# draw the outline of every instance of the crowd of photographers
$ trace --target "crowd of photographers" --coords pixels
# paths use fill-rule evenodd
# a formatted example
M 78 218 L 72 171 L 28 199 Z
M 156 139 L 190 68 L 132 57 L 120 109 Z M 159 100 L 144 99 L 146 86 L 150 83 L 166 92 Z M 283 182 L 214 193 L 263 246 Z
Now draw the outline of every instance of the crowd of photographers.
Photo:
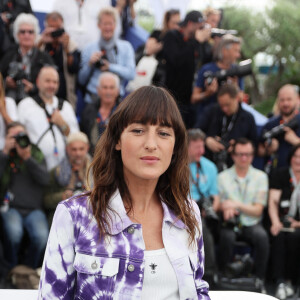
M 284 299 L 294 294 L 293 285 L 299 284 L 300 268 L 297 252 L 300 248 L 300 193 L 298 185 L 300 178 L 300 130 L 299 95 L 295 86 L 287 84 L 279 90 L 276 103 L 277 111 L 262 129 L 258 130 L 253 116 L 244 106 L 243 77 L 251 73 L 251 60 L 240 62 L 242 40 L 236 32 L 219 29 L 222 13 L 212 8 L 204 12 L 192 11 L 182 18 L 177 10 L 166 11 L 162 29 L 153 31 L 144 45 L 134 51 L 130 43 L 122 38 L 135 17 L 133 1 L 116 1 L 117 10 L 104 1 L 69 1 L 56 1 L 56 10 L 46 15 L 44 32 L 40 32 L 38 21 L 31 12 L 30 4 L 15 15 L 8 11 L 13 6 L 2 7 L 1 38 L 8 41 L 2 44 L 0 62 L 0 121 L 0 161 L 1 237 L 7 269 L 23 263 L 33 268 L 40 266 L 52 216 L 58 202 L 87 189 L 86 175 L 96 143 L 103 132 L 111 115 L 124 96 L 141 85 L 152 84 L 168 88 L 175 97 L 188 131 L 191 180 L 191 196 L 199 205 L 202 212 L 206 259 L 206 278 L 213 285 L 225 278 L 245 277 L 252 273 L 261 292 L 266 292 L 264 282 L 268 274 L 269 260 L 273 278 L 276 282 L 276 297 Z M 239 241 L 244 241 L 252 253 L 240 258 L 243 268 L 237 271 L 233 263 Z M 254 157 L 262 162 L 253 168 Z M 70 18 L 69 13 L 77 10 L 76 17 Z M 19 1 L 12 1 L 17 11 Z M 94 19 L 94 25 L 86 25 Z M 123 29 L 119 23 L 122 17 Z M 0 260 L 2 255 L 0 242 Z

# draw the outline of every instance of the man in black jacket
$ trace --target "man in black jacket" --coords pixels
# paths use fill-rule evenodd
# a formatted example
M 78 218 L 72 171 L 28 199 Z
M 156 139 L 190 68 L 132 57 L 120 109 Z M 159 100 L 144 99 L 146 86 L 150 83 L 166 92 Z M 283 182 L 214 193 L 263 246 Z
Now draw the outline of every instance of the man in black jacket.
M 255 122 L 253 116 L 242 108 L 240 104 L 238 95 L 239 91 L 238 87 L 232 83 L 226 83 L 220 87 L 218 94 L 218 103 L 212 106 L 207 109 L 198 123 L 197 126 L 206 133 L 207 137 L 205 143 L 208 149 L 207 154 L 208 158 L 214 161 L 217 166 L 219 171 L 231 166 L 233 162 L 230 155 L 227 154 L 232 150 L 231 145 L 239 138 L 243 137 L 248 139 L 255 144 L 257 143 L 257 134 Z
M 180 23 L 180 27 L 179 30 L 172 30 L 166 33 L 164 38 L 163 55 L 166 61 L 166 86 L 173 94 L 177 102 L 184 121 L 188 129 L 193 124 L 190 104 L 190 100 L 192 92 L 192 86 L 194 78 L 195 68 L 196 51 L 199 47 L 199 45 L 207 39 L 207 35 L 210 35 L 210 31 L 203 29 L 204 23 L 204 19 L 200 11 L 190 11 L 185 17 L 184 21 Z
M 33 268 L 37 268 L 48 238 L 48 225 L 46 217 L 42 210 L 43 188 L 48 184 L 49 178 L 43 154 L 35 145 L 31 144 L 23 125 L 17 122 L 14 122 L 7 126 L 7 132 L 5 144 L 3 151 L 0 151 L 0 184 L 1 214 L 4 233 L 4 245 L 6 256 L 12 267 L 18 263 L 18 253 L 25 229 L 28 234 L 30 242 L 29 247 L 26 252 L 25 264 Z

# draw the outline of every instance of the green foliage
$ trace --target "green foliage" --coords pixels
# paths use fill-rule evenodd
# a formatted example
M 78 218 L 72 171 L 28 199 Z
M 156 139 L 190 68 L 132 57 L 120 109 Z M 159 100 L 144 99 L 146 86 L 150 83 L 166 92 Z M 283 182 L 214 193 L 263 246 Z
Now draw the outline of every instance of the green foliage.
M 272 111 L 274 103 L 275 103 L 276 98 L 271 97 L 271 98 L 265 100 L 255 105 L 254 108 L 259 112 L 266 116 Z
M 152 16 L 145 16 L 141 17 L 141 15 L 138 19 L 138 24 L 147 31 L 150 32 L 152 32 L 154 27 L 155 21 L 154 17 Z

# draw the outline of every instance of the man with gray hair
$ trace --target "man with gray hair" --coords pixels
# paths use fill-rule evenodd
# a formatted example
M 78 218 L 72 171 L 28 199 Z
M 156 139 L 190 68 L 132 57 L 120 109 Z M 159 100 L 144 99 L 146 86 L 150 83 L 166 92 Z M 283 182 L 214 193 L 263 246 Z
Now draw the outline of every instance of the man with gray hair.
M 92 44 L 88 45 L 82 52 L 81 61 L 81 67 L 78 76 L 79 83 L 85 87 L 86 91 L 84 101 L 91 104 L 93 96 L 97 94 L 98 79 L 101 73 L 107 71 L 112 72 L 119 76 L 121 81 L 120 92 L 121 96 L 124 96 L 126 81 L 131 80 L 135 77 L 135 64 L 134 51 L 129 42 L 117 38 L 116 31 L 118 23 L 118 14 L 116 8 L 108 7 L 101 10 L 98 17 L 98 24 L 100 39 Z
M 89 139 L 91 144 L 91 148 L 90 152 L 93 153 L 95 145 L 100 137 L 104 131 L 106 127 L 110 117 L 116 108 L 120 100 L 119 91 L 120 93 L 120 79 L 116 74 L 108 72 L 102 72 L 99 78 L 97 89 L 97 95 L 93 98 L 93 102 L 87 104 L 83 112 L 81 119 L 81 130 L 86 133 Z
M 57 204 L 63 200 L 83 192 L 87 189 L 88 184 L 92 184 L 91 171 L 87 177 L 89 167 L 91 163 L 91 158 L 88 153 L 89 145 L 88 137 L 82 132 L 72 132 L 66 139 L 66 155 L 57 167 L 51 170 L 50 175 L 50 183 L 46 191 L 46 194 L 44 198 L 44 204 L 48 217 L 49 224 L 51 223 Z
M 54 63 L 48 54 L 37 49 L 35 45 L 40 29 L 37 18 L 31 14 L 20 13 L 16 19 L 13 26 L 14 36 L 17 45 L 9 49 L 2 58 L 0 62 L 0 70 L 5 80 L 6 92 L 6 96 L 10 97 L 16 100 L 17 103 L 24 98 L 29 95 L 31 96 L 37 94 L 37 89 L 35 82 L 38 74 L 43 65 L 51 65 Z
M 221 40 L 217 48 L 216 53 L 216 62 L 212 62 L 204 65 L 198 72 L 196 81 L 191 98 L 191 103 L 197 104 L 197 118 L 201 115 L 205 107 L 212 104 L 217 103 L 217 94 L 220 83 L 215 77 L 212 82 L 208 82 L 205 77 L 205 73 L 211 72 L 213 74 L 222 70 L 229 70 L 237 61 L 240 57 L 241 45 L 241 39 L 237 37 L 230 35 L 224 35 Z M 238 78 L 238 85 L 241 90 L 243 90 L 243 82 L 242 78 Z M 235 81 L 237 80 L 233 79 Z

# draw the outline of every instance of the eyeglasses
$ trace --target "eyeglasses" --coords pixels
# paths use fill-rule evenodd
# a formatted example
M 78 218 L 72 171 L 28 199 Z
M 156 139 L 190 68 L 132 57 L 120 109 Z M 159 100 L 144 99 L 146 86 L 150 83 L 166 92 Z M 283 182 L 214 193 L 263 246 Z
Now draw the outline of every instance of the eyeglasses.
M 251 153 L 233 153 L 235 157 L 236 156 L 240 158 L 244 156 L 248 158 L 252 156 L 253 156 L 253 152 L 249 152 Z
M 24 34 L 27 33 L 32 35 L 33 34 L 36 32 L 33 30 L 27 30 L 21 29 L 21 31 L 20 29 L 18 33 L 20 34 Z

